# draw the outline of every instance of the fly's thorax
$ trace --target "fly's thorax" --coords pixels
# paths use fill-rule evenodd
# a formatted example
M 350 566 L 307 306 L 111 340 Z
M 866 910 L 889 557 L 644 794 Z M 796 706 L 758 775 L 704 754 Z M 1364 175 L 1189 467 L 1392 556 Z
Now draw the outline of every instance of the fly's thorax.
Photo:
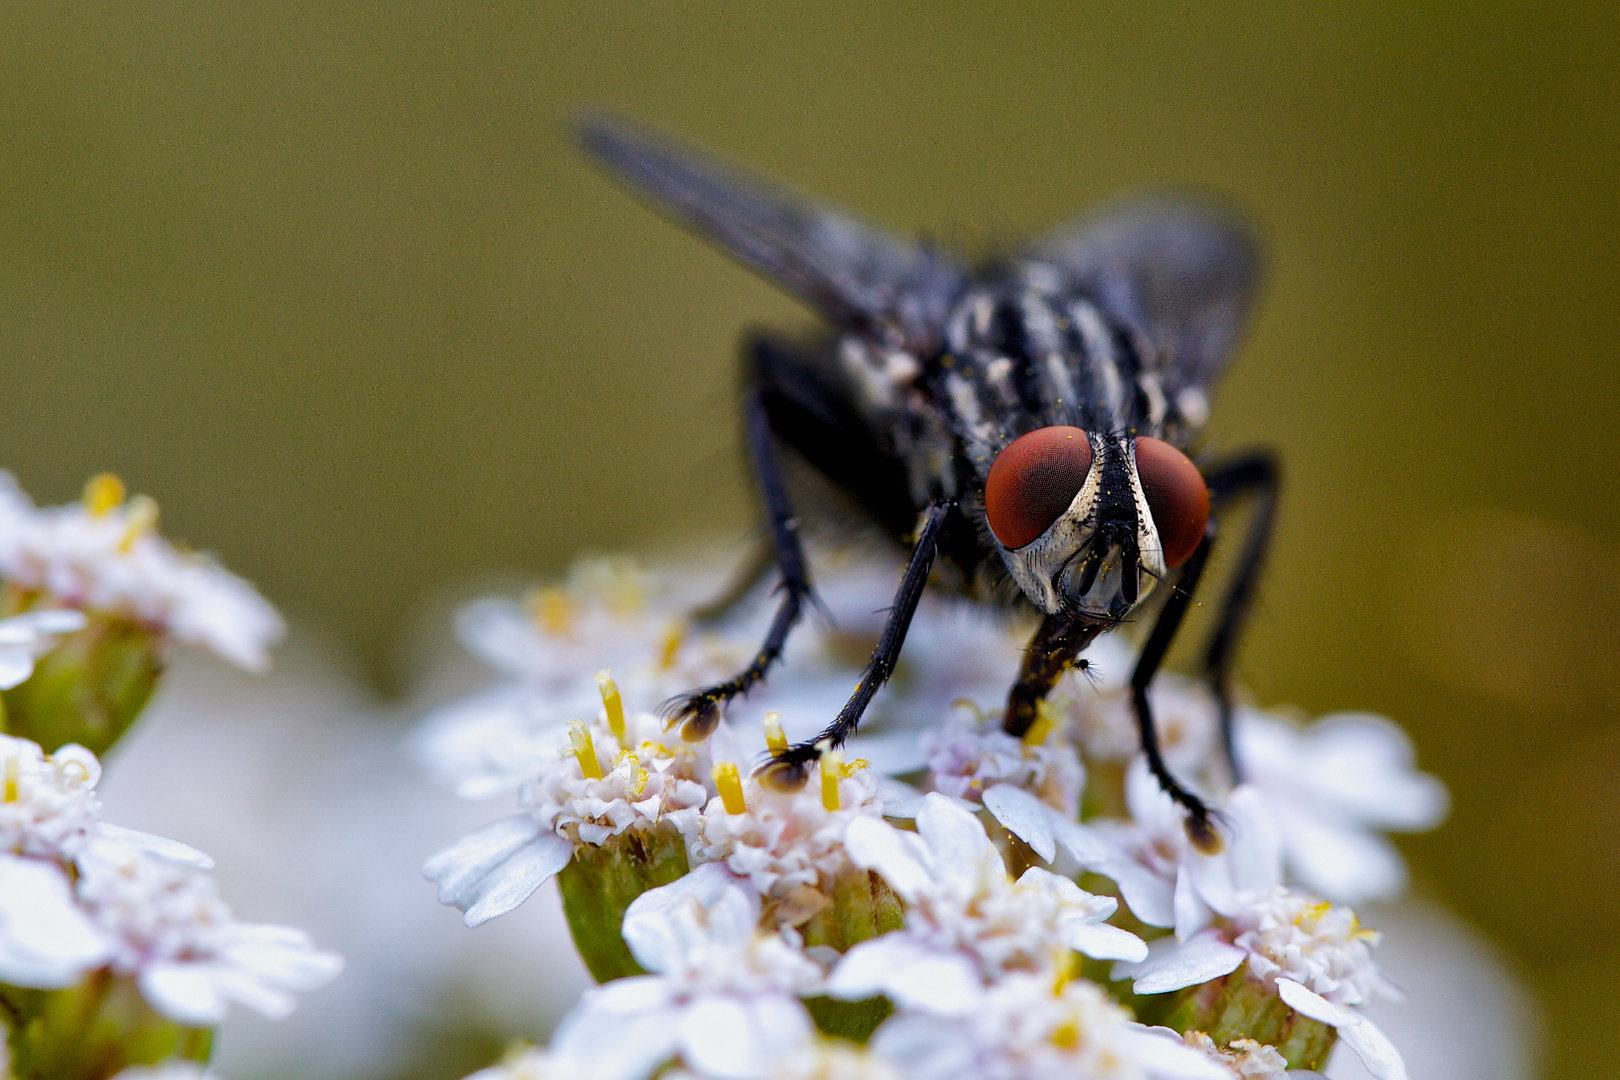
M 1031 601 L 1048 614 L 1069 613 L 1112 620 L 1123 616 L 1143 598 L 1166 572 L 1162 545 L 1137 471 L 1135 440 L 1125 436 L 1090 434 L 1091 466 L 1073 502 L 1038 537 L 1018 548 L 1008 548 L 997 539 L 997 546 L 1010 574 Z

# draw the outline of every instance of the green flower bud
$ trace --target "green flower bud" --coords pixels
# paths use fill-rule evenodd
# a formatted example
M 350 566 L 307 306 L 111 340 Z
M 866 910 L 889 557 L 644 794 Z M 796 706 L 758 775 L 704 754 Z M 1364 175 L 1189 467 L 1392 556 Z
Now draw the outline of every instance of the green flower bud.
M 673 825 L 663 822 L 650 829 L 627 829 L 599 845 L 583 843 L 577 844 L 572 858 L 557 876 L 564 910 L 575 943 L 588 970 L 599 983 L 623 976 L 644 974 L 620 936 L 623 916 L 632 901 L 647 890 L 670 883 L 685 875 L 689 868 L 685 843 Z
M 90 613 L 87 627 L 67 636 L 37 661 L 31 678 L 0 694 L 5 709 L 0 731 L 35 741 L 49 754 L 67 743 L 77 743 L 102 756 L 134 722 L 148 702 L 164 667 L 159 636 L 127 619 Z
M 213 1029 L 186 1027 L 159 1015 L 146 1003 L 133 979 L 102 969 L 72 988 L 44 991 L 0 985 L 0 1016 L 8 1030 L 11 1076 L 18 1080 L 105 1080 L 129 1066 L 154 1064 L 176 1058 L 206 1064 L 212 1051 Z
M 1290 1069 L 1321 1069 L 1337 1040 L 1337 1031 L 1327 1024 L 1295 1012 L 1280 998 L 1275 982 L 1257 977 L 1246 962 L 1227 976 L 1165 995 L 1135 998 L 1139 1019 L 1173 1028 L 1182 1033 L 1193 1031 L 1205 1033 L 1222 1050 L 1238 1040 L 1245 1039 L 1274 1047 L 1288 1062 Z

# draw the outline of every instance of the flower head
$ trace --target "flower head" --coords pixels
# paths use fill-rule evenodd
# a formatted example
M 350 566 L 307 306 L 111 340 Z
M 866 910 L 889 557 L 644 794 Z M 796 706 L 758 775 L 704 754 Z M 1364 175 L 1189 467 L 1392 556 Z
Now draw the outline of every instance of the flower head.
M 84 503 L 37 509 L 9 474 L 0 474 L 0 577 L 15 589 L 40 596 L 48 603 L 128 619 L 171 640 L 200 646 L 241 667 L 257 671 L 268 666 L 268 649 L 285 631 L 280 617 L 246 582 L 227 572 L 207 556 L 178 550 L 155 532 L 156 505 L 146 498 L 124 501 L 122 485 L 110 477 L 98 477 L 88 486 Z
M 232 999 L 273 1018 L 288 1014 L 294 1006 L 292 992 L 312 990 L 335 977 L 343 964 L 337 955 L 315 949 L 304 933 L 287 927 L 236 922 L 218 894 L 214 880 L 193 866 L 163 858 L 144 847 L 120 839 L 96 838 L 78 854 L 77 899 L 108 943 L 113 971 L 135 977 L 147 1001 L 162 1014 L 190 1026 L 210 1026 L 221 1022 Z
M 94 790 L 101 776 L 101 766 L 94 754 L 72 743 L 47 756 L 33 741 L 0 735 L 0 851 L 70 861 L 96 826 L 100 805 Z
M 799 995 L 817 991 L 823 971 L 804 954 L 792 932 L 762 933 L 757 928 L 760 912 L 757 899 L 720 864 L 708 864 L 672 884 L 643 893 L 626 911 L 623 935 L 638 962 L 653 974 L 616 980 L 589 992 L 558 1028 L 551 1050 L 568 1058 L 594 1061 L 605 1080 L 648 1077 L 662 1064 L 677 1057 L 691 1070 L 725 1080 L 764 1077 L 777 1057 L 809 1046 L 814 1028 Z
M 1033 867 L 1014 882 L 977 817 L 933 792 L 925 797 L 912 834 L 879 821 L 857 821 L 850 826 L 846 842 L 855 864 L 877 871 L 906 902 L 905 928 L 857 944 L 842 959 L 829 981 L 829 994 L 851 1000 L 882 993 L 903 1006 L 954 1015 L 972 1011 L 983 994 L 985 985 L 1014 971 L 1066 972 L 1071 949 L 1100 958 L 1142 958 L 1147 947 L 1134 935 L 1105 923 L 1117 901 L 1088 894 L 1067 878 Z
M 1233 1071 L 1183 1044 L 1174 1034 L 1132 1023 L 1127 1013 L 1094 984 L 1079 980 L 1056 986 L 1049 976 L 1014 973 L 990 987 L 972 1012 L 950 1018 L 923 1012 L 903 1012 L 886 1022 L 874 1036 L 873 1049 L 899 1065 L 905 1077 L 920 1080 L 1045 1080 L 1052 1077 L 1082 1077 L 1099 1080 L 1231 1080 Z

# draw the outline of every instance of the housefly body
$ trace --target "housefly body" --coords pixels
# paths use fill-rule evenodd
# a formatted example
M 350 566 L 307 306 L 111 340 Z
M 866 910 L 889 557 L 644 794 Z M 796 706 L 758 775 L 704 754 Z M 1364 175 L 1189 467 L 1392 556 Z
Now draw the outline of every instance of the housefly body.
M 841 745 L 893 670 L 922 591 L 930 580 L 987 603 L 1034 608 L 1042 617 L 1008 696 L 1003 726 L 1016 736 L 1030 729 L 1042 701 L 1095 635 L 1119 625 L 1155 596 L 1156 612 L 1130 682 L 1145 759 L 1164 790 L 1185 810 L 1188 834 L 1205 851 L 1220 847 L 1210 808 L 1171 774 L 1162 757 L 1146 692 L 1196 591 L 1216 534 L 1215 521 L 1237 498 L 1252 496 L 1251 524 L 1201 663 L 1219 702 L 1227 756 L 1232 765 L 1230 671 L 1234 638 L 1252 595 L 1272 521 L 1279 470 L 1267 452 L 1196 465 L 1187 454 L 1207 417 L 1209 392 L 1236 345 L 1259 277 L 1255 243 L 1235 218 L 1205 204 L 1169 198 L 1140 199 L 1054 233 L 1009 259 L 975 269 L 926 244 L 905 242 L 623 122 L 598 118 L 580 124 L 578 141 L 602 165 L 656 207 L 815 308 L 831 329 L 810 342 L 766 333 L 744 343 L 743 425 L 780 576 L 779 607 L 758 655 L 736 677 L 672 701 L 669 713 L 690 739 L 712 732 L 727 703 L 764 679 L 811 598 L 811 579 L 781 458 L 788 448 L 850 496 L 878 528 L 909 548 L 910 558 L 877 645 L 850 701 L 816 738 L 777 751 L 761 768 L 761 780 L 787 787 L 803 782 L 823 747 Z

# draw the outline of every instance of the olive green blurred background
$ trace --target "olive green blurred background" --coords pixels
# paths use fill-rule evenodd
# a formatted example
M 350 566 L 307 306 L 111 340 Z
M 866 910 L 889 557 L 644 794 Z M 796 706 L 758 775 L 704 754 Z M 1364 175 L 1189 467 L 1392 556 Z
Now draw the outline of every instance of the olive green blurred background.
M 582 104 L 603 104 L 665 127 L 888 225 L 985 250 L 1040 230 L 1122 187 L 1165 182 L 1210 184 L 1246 202 L 1268 236 L 1272 276 L 1254 333 L 1216 400 L 1213 445 L 1276 444 L 1289 469 L 1280 538 L 1242 674 L 1258 699 L 1318 712 L 1365 707 L 1400 719 L 1455 796 L 1450 824 L 1407 844 L 1420 882 L 1494 937 L 1542 995 L 1550 1023 L 1547 1076 L 1614 1076 L 1620 956 L 1620 557 L 1617 552 L 1620 312 L 1620 71 L 1614 7 L 1333 6 L 1033 5 L 962 12 L 874 5 L 118 3 L 0 8 L 0 459 L 40 501 L 72 499 L 88 474 L 109 467 L 161 502 L 168 532 L 220 553 L 301 624 L 335 634 L 388 689 L 408 683 L 395 658 L 408 612 L 432 591 L 481 572 L 558 570 L 580 549 L 654 548 L 705 535 L 735 545 L 752 517 L 730 402 L 738 330 L 751 321 L 804 322 L 806 312 L 640 207 L 571 152 L 561 126 Z

